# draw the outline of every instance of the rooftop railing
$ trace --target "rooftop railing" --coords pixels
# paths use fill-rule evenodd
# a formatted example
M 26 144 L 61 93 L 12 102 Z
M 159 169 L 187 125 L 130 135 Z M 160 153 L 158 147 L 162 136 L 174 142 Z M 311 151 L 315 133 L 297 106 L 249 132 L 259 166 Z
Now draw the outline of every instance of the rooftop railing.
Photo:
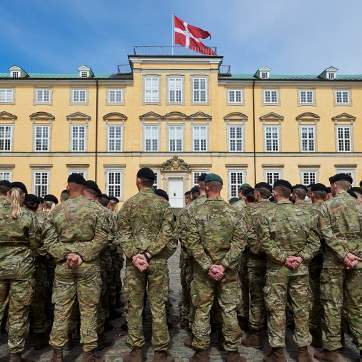
M 133 46 L 133 55 L 156 56 L 203 56 L 207 57 L 209 55 L 204 55 L 196 52 L 190 49 L 180 46 Z M 217 47 L 211 47 L 214 51 L 217 56 Z

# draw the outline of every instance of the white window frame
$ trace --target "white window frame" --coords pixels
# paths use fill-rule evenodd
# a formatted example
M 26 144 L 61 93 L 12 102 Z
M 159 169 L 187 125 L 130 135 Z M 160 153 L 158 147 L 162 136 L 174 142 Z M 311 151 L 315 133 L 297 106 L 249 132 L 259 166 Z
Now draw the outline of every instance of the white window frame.
M 298 97 L 299 105 L 314 105 L 315 103 L 315 90 L 313 89 L 300 89 L 298 92 Z M 308 95 L 311 95 L 311 100 L 307 99 L 309 98 Z M 303 98 L 303 94 L 304 92 L 304 96 Z M 304 100 L 302 99 L 305 98 Z
M 88 90 L 85 88 L 72 88 L 71 91 L 71 103 L 74 104 L 87 104 L 88 102 Z M 81 93 L 83 93 L 84 91 L 84 100 L 81 100 L 80 97 Z M 75 99 L 76 94 L 78 94 L 77 97 L 79 99 Z
M 145 75 L 144 78 L 144 103 L 149 104 L 155 104 L 160 103 L 160 76 L 156 75 Z
M 51 137 L 51 126 L 47 124 L 34 124 L 33 127 L 33 151 L 36 152 L 50 152 L 50 148 L 51 142 L 50 143 Z M 42 133 L 40 137 L 37 137 L 37 128 L 46 129 L 48 133 L 48 137 L 46 138 L 44 137 L 43 132 L 42 130 L 41 134 Z M 39 139 L 41 143 L 41 149 L 37 149 L 37 140 Z M 43 144 L 44 139 L 46 142 L 46 149 L 43 149 L 44 143 Z
M 194 124 L 192 127 L 192 145 L 193 152 L 208 152 L 208 142 L 209 144 L 208 137 L 208 125 L 200 124 Z M 205 138 L 201 137 L 201 128 L 205 128 L 206 129 L 205 134 Z M 196 147 L 196 141 L 199 141 L 198 147 Z M 197 132 L 199 132 L 199 136 L 198 137 Z M 199 131 L 195 130 L 199 128 Z M 204 145 L 203 143 L 204 140 Z
M 160 149 L 160 125 L 156 124 L 144 124 L 143 127 L 144 148 L 144 152 L 158 152 Z M 147 138 L 146 130 L 148 127 L 151 128 L 157 132 L 157 138 L 153 138 L 154 134 L 149 135 L 152 137 Z M 150 149 L 147 149 L 147 140 L 150 140 L 151 144 Z M 152 147 L 154 146 L 153 142 L 156 140 L 157 142 L 157 146 L 156 148 Z
M 155 186 L 157 190 L 158 189 L 160 188 L 160 180 L 161 182 L 160 177 L 161 177 L 160 170 L 157 170 L 153 169 L 155 176 L 155 180 L 153 186 L 154 188 Z
M 1 88 L 0 91 L 0 93 L 3 93 L 3 97 L 4 98 L 0 97 L 0 103 L 3 104 L 13 104 L 15 101 L 15 89 L 13 88 Z
M 336 89 L 335 92 L 335 104 L 338 105 L 350 105 L 351 103 L 351 91 L 348 89 Z M 344 96 L 347 95 L 347 100 L 344 99 Z
M 168 86 L 168 103 L 173 104 L 182 104 L 184 101 L 184 77 L 182 76 L 169 76 L 167 80 Z
M 265 126 L 264 124 L 264 151 L 267 152 L 275 153 L 280 152 L 281 148 L 281 126 L 279 125 L 266 124 Z M 267 129 L 269 128 L 276 128 L 278 132 L 277 133 L 278 136 L 277 141 L 277 150 L 272 150 L 274 149 L 268 150 L 267 141 Z M 274 148 L 274 142 L 273 144 L 274 138 L 270 138 L 271 142 L 271 148 Z M 272 134 L 274 133 L 273 131 Z
M 335 126 L 336 140 L 336 152 L 352 152 L 353 148 L 353 130 L 352 125 L 343 125 L 339 124 Z M 344 134 L 342 139 L 343 143 L 343 149 L 340 148 L 340 144 L 339 142 L 340 140 L 338 132 L 339 128 L 348 129 L 349 129 L 349 150 L 347 150 L 345 149 L 347 138 L 344 137 Z
M 228 89 L 227 94 L 228 100 L 228 104 L 243 104 L 244 102 L 244 94 L 243 89 Z M 239 100 L 237 100 L 237 94 L 239 94 Z
M 192 171 L 192 183 L 191 187 L 197 186 L 198 184 L 198 182 L 197 181 L 199 176 L 203 173 L 208 173 L 208 171 L 206 170 L 194 170 L 196 171 Z
M 229 169 L 228 172 L 228 191 L 229 199 L 233 197 L 238 197 L 238 191 L 240 186 L 244 183 L 245 183 L 246 177 L 246 170 L 244 169 Z M 232 182 L 232 174 L 236 172 L 236 183 Z M 241 176 L 241 182 L 238 182 L 238 178 L 240 174 Z
M 206 76 L 193 76 L 192 79 L 192 103 L 197 104 L 207 104 L 208 102 L 208 77 Z M 205 83 L 205 87 L 201 87 L 201 84 L 203 80 Z M 199 83 L 198 87 L 196 89 L 195 84 L 197 80 Z M 202 99 L 203 97 L 204 95 L 204 99 Z
M 50 187 L 50 170 L 46 169 L 47 170 L 41 169 L 36 169 L 38 170 L 33 170 L 33 174 L 32 181 L 33 179 L 32 186 L 33 194 L 37 195 L 42 197 L 49 193 Z M 37 174 L 41 174 L 41 179 L 43 176 L 43 174 L 46 174 L 47 180 L 47 182 L 44 186 L 43 183 L 38 183 L 36 182 Z M 46 190 L 38 190 L 41 192 L 38 192 L 37 188 L 39 187 L 41 188 L 42 187 L 45 186 L 46 188 Z
M 121 168 L 106 168 L 105 171 L 105 188 L 107 195 L 114 196 L 120 199 L 124 198 L 123 197 L 124 170 Z M 111 185 L 109 178 L 111 173 L 118 174 L 119 172 L 120 176 L 120 180 L 119 185 L 117 184 L 115 183 Z M 118 187 L 119 186 L 119 192 L 120 193 L 111 191 L 111 187 Z
M 110 105 L 116 105 L 123 104 L 124 102 L 124 89 L 122 88 L 108 88 L 107 93 L 107 104 Z
M 314 125 L 303 124 L 299 126 L 300 142 L 300 151 L 304 153 L 316 152 L 316 126 Z M 305 128 L 314 130 L 313 131 L 313 138 L 309 138 L 310 133 L 308 131 L 307 137 L 303 139 L 303 129 L 305 129 Z M 309 147 L 311 146 L 311 142 L 309 141 L 312 141 L 313 147 Z M 303 141 L 305 141 L 307 145 L 304 145 Z
M 84 124 L 73 124 L 71 125 L 70 126 L 70 151 L 73 152 L 85 152 L 87 151 L 88 133 L 88 126 Z M 77 138 L 78 139 L 77 146 L 78 150 L 75 150 L 73 141 L 75 140 L 73 136 L 73 129 L 77 127 L 81 127 L 84 128 L 84 149 L 80 149 L 79 145 L 81 138 L 80 140 L 79 133 Z
M 21 71 L 17 70 L 13 70 L 12 72 L 11 70 L 11 77 L 14 78 L 20 78 L 21 76 Z
M 272 186 L 273 186 L 274 182 L 279 179 L 282 179 L 282 170 L 277 168 L 267 168 L 269 169 L 264 169 L 264 180 Z M 271 174 L 271 178 L 269 181 L 269 175 L 267 174 Z M 277 177 L 275 176 L 278 175 Z
M 177 125 L 168 125 L 168 148 L 169 152 L 182 152 L 184 147 L 184 126 L 179 124 L 175 124 Z M 173 145 L 172 143 L 173 140 Z
M 0 181 L 6 180 L 12 182 L 12 171 L 7 169 L 0 169 Z
M 229 124 L 227 128 L 228 138 L 228 146 L 229 152 L 237 153 L 239 152 L 243 152 L 244 150 L 244 144 L 245 134 L 244 136 L 245 129 L 244 124 Z M 241 137 L 237 137 L 237 129 L 235 132 L 235 136 L 233 139 L 231 136 L 231 132 L 232 128 L 241 129 Z M 232 146 L 232 141 L 234 141 L 235 150 Z M 238 141 L 240 141 L 241 145 L 238 145 Z M 240 146 L 240 149 L 238 149 L 238 146 Z
M 319 171 L 316 169 L 312 169 L 302 168 L 299 170 L 300 176 L 300 183 L 306 186 L 307 186 L 312 183 L 318 183 L 319 181 Z M 309 174 L 308 177 L 308 182 L 305 182 L 305 174 Z M 315 174 L 315 180 L 313 181 L 312 182 L 311 174 Z
M 0 152 L 11 152 L 13 148 L 14 130 L 14 125 L 10 124 L 0 124 L 0 128 L 4 128 L 4 138 L 3 136 L 0 140 Z M 6 128 L 9 128 L 10 130 L 10 134 L 8 138 L 6 135 Z M 7 147 L 4 145 L 8 143 L 10 145 Z
M 34 103 L 37 104 L 51 104 L 52 102 L 52 89 L 50 88 L 43 88 L 39 87 L 34 89 Z M 47 98 L 48 99 L 44 100 L 46 98 L 45 95 L 47 95 Z
M 335 80 L 336 78 L 336 72 L 332 71 L 328 71 L 326 74 L 326 78 L 329 80 Z
M 107 151 L 110 152 L 122 152 L 123 150 L 123 133 L 124 133 L 123 129 L 123 125 L 119 124 L 108 124 L 107 127 Z M 120 130 L 120 137 L 112 137 L 111 139 L 111 130 L 113 127 L 121 129 Z M 112 148 L 111 146 L 111 143 L 112 139 L 114 144 Z M 115 147 L 119 141 L 119 149 L 117 149 L 118 147 Z
M 264 89 L 263 92 L 263 103 L 266 105 L 278 105 L 279 103 L 279 90 L 277 89 Z M 274 102 L 273 100 L 273 95 L 275 91 L 275 96 L 276 98 Z M 269 96 L 269 101 L 267 100 L 268 96 L 267 97 L 268 92 L 270 93 Z

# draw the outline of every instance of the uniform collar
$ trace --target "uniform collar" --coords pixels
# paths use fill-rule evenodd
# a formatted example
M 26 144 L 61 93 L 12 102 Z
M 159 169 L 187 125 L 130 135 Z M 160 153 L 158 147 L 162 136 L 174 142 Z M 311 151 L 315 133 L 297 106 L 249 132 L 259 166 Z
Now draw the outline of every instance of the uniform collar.
M 278 204 L 291 204 L 293 203 L 289 200 L 281 200 L 276 203 Z

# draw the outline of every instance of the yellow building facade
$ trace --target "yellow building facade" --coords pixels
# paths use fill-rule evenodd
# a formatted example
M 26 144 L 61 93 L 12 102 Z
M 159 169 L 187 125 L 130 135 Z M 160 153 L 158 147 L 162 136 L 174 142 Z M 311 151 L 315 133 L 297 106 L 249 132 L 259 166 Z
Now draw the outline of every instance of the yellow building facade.
M 139 168 L 145 166 L 152 167 L 157 175 L 157 186 L 169 192 L 172 206 L 180 208 L 183 204 L 183 194 L 192 187 L 201 172 L 216 172 L 224 178 L 223 197 L 229 198 L 237 195 L 238 186 L 245 182 L 252 184 L 261 181 L 273 182 L 278 178 L 285 178 L 295 183 L 327 182 L 329 176 L 337 172 L 350 172 L 357 183 L 362 177 L 360 161 L 362 149 L 362 75 L 343 75 L 335 68 L 331 67 L 316 75 L 276 75 L 268 68 L 259 68 L 255 74 L 233 74 L 223 65 L 221 56 L 164 56 L 136 54 L 129 56 L 131 72 L 110 74 L 94 74 L 89 67 L 82 66 L 73 74 L 48 74 L 28 73 L 16 65 L 0 75 L 0 178 L 25 181 L 31 192 L 41 195 L 48 193 L 58 195 L 65 186 L 67 175 L 72 172 L 82 172 L 86 178 L 96 180 L 104 191 L 125 200 L 136 192 L 135 175 Z

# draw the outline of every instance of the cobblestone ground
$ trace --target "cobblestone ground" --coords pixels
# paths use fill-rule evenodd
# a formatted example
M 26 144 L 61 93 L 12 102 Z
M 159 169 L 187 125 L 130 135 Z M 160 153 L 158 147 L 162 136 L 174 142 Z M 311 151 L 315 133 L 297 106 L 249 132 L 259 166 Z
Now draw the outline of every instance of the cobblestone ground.
M 177 253 L 169 260 L 170 274 L 170 297 L 172 304 L 171 312 L 172 314 L 171 341 L 172 339 L 171 352 L 177 362 L 181 362 L 188 361 L 188 358 L 192 355 L 193 351 L 183 345 L 183 341 L 187 335 L 185 331 L 179 328 L 178 321 L 178 305 L 180 298 L 180 285 L 178 263 L 179 254 Z M 100 361 L 111 362 L 122 362 L 122 353 L 128 351 L 126 344 L 126 334 L 121 330 L 122 318 L 112 322 L 114 329 L 107 333 L 107 337 L 115 342 L 113 345 L 98 354 Z M 25 357 L 31 361 L 39 361 L 41 362 L 50 361 L 51 353 L 50 348 L 39 351 L 35 351 L 30 347 L 26 349 Z M 241 354 L 251 362 L 261 362 L 263 359 L 263 353 L 267 348 L 267 343 L 265 343 L 264 351 L 252 348 L 240 348 Z M 147 354 L 147 361 L 152 361 L 153 352 L 150 346 L 150 320 L 146 317 L 145 326 L 147 345 L 145 350 Z M 290 332 L 287 336 L 287 342 L 288 362 L 296 361 L 296 349 Z M 65 362 L 80 361 L 81 349 L 78 344 L 70 351 L 65 353 Z M 0 362 L 7 361 L 6 337 L 3 334 L 0 339 Z M 352 347 L 349 347 L 343 352 L 347 361 L 359 361 L 359 356 Z M 212 346 L 211 351 L 211 361 L 223 361 L 225 357 L 223 353 L 220 353 L 216 346 Z M 350 341 L 347 345 L 351 346 Z

